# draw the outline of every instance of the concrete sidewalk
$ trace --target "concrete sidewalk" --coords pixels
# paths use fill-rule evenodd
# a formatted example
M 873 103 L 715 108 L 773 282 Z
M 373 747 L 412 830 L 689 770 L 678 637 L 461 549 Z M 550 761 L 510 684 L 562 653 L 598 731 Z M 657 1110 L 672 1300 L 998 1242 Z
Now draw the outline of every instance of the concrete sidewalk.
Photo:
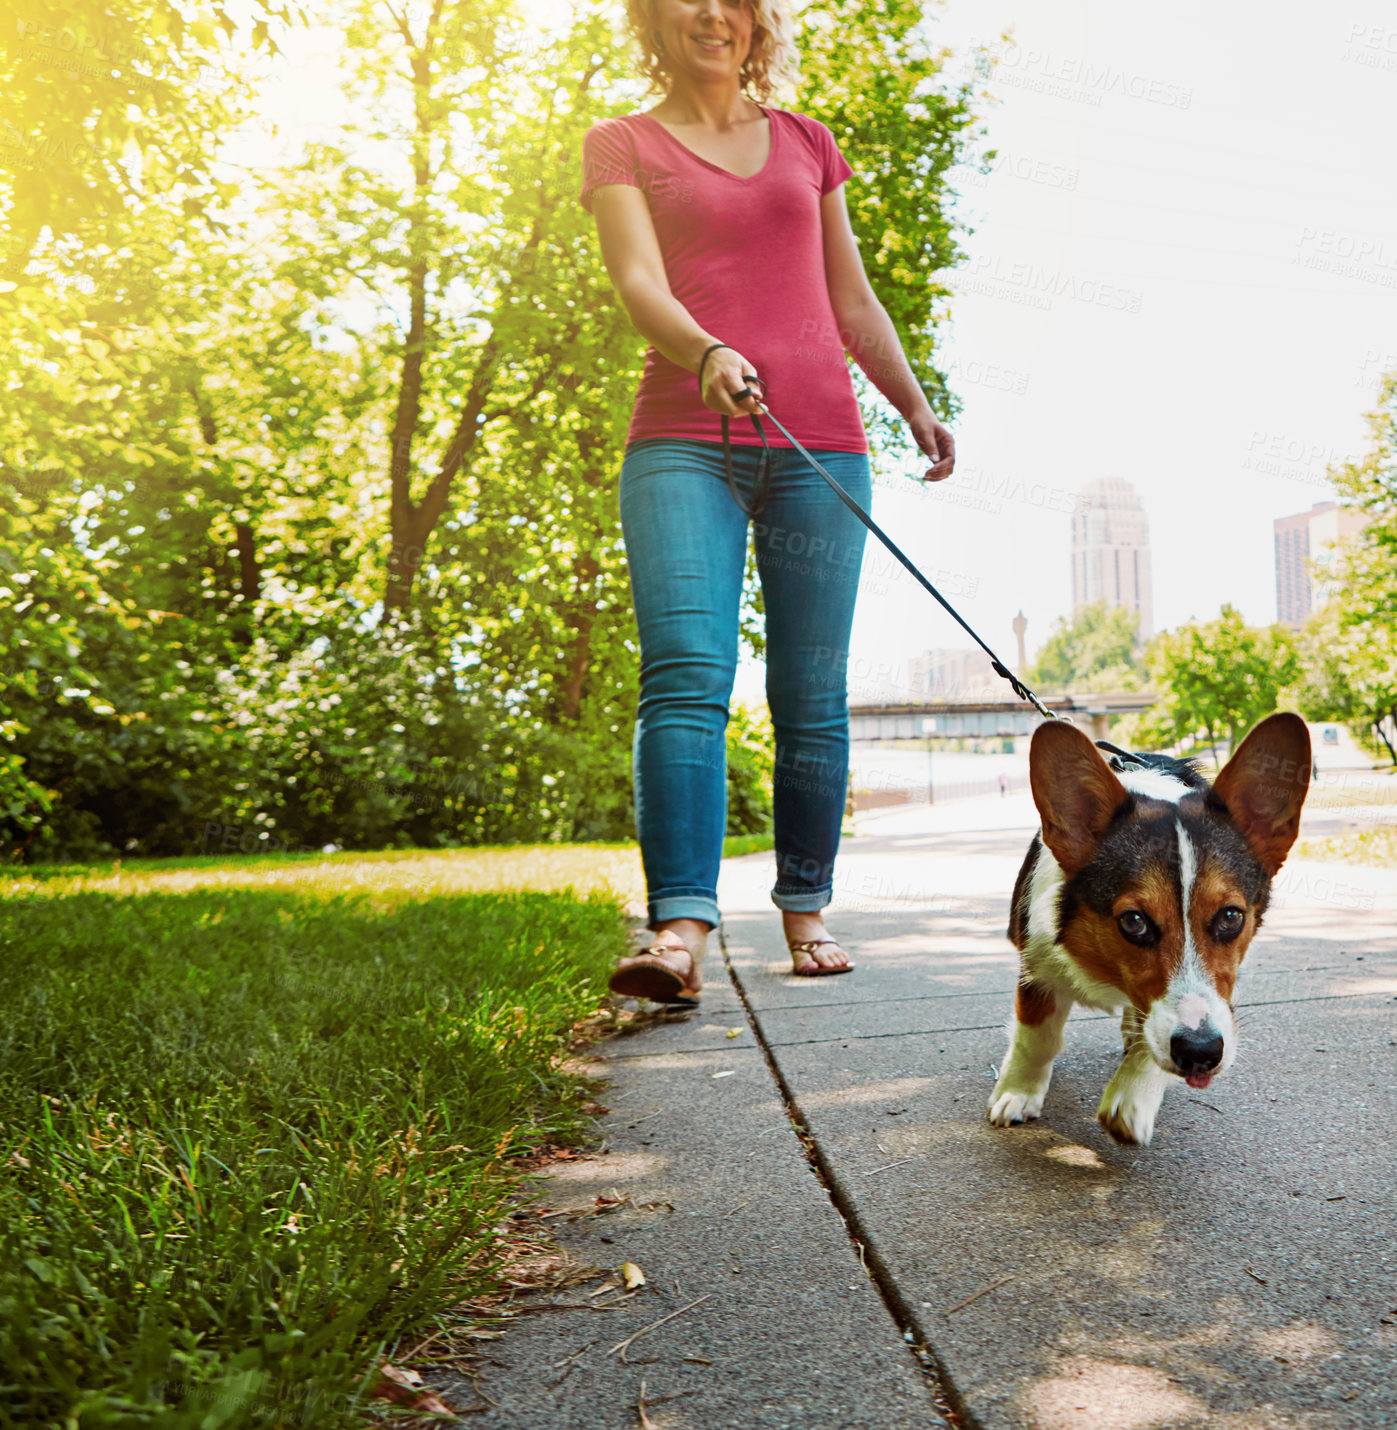
M 720 885 L 727 964 L 712 956 L 700 1012 L 601 1049 L 613 1090 L 604 1155 L 572 1166 L 545 1188 L 550 1208 L 589 1206 L 598 1194 L 629 1198 L 615 1211 L 563 1223 L 562 1242 L 596 1268 L 638 1262 L 649 1283 L 625 1301 L 597 1274 L 492 1342 L 479 1384 L 500 1403 L 471 1418 L 486 1427 L 905 1427 L 942 1426 L 945 1395 L 964 1425 L 999 1430 L 1254 1430 L 1281 1425 L 1339 1430 L 1393 1423 L 1397 1330 L 1394 1236 L 1397 873 L 1344 865 L 1286 865 L 1239 990 L 1241 1049 L 1235 1069 L 1204 1092 L 1171 1086 L 1149 1149 L 1119 1148 L 1096 1125 L 1093 1111 L 1120 1052 L 1113 1019 L 1077 1011 L 1040 1123 L 993 1130 L 983 1115 L 1011 1009 L 1018 958 L 1004 936 L 1010 886 L 1037 818 L 1025 796 L 881 815 L 844 844 L 829 923 L 859 963 L 852 977 L 813 981 L 792 977 L 770 894 L 770 854 L 728 862 Z M 625 1352 L 633 1367 L 608 1348 L 674 1312 Z

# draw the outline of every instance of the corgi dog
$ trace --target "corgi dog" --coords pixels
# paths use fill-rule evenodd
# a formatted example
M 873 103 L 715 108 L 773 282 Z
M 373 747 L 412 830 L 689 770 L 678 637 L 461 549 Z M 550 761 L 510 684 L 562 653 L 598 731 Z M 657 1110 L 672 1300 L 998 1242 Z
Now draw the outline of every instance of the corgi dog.
M 1008 936 L 1023 956 L 1009 1050 L 987 1108 L 994 1126 L 1019 1124 L 1040 1114 L 1072 1004 L 1121 1013 L 1122 1062 L 1105 1089 L 1096 1117 L 1119 1143 L 1149 1144 L 1162 1097 L 1172 1075 L 1199 1089 L 1232 1065 L 1238 1036 L 1231 1001 L 1240 964 L 1266 910 L 1272 881 L 1297 837 L 1301 809 L 1312 777 L 1309 732 L 1299 716 L 1279 712 L 1255 725 L 1211 785 L 1190 762 L 1156 755 L 1132 755 L 1108 745 L 1110 762 L 1082 731 L 1063 721 L 1046 722 L 1035 731 L 1030 748 L 1030 785 L 1041 823 L 1014 886 Z

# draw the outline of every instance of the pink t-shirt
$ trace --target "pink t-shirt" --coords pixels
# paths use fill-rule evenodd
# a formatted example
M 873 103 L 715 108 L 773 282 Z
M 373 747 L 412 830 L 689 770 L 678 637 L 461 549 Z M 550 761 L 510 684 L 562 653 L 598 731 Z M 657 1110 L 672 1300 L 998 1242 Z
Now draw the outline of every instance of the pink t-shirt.
M 608 183 L 640 187 L 651 212 L 672 293 L 701 327 L 740 352 L 766 382 L 770 409 L 807 448 L 868 452 L 866 435 L 830 299 L 824 265 L 820 199 L 852 174 L 828 128 L 815 119 L 767 108 L 771 147 L 765 167 L 750 177 L 739 177 L 697 156 L 654 119 L 643 113 L 601 120 L 584 135 L 582 205 L 590 211 L 592 190 Z M 626 442 L 658 437 L 721 442 L 721 416 L 702 404 L 695 374 L 673 364 L 653 347 L 648 348 Z M 732 442 L 758 446 L 760 439 L 746 417 L 732 423 Z M 773 446 L 790 446 L 768 422 L 766 435 Z

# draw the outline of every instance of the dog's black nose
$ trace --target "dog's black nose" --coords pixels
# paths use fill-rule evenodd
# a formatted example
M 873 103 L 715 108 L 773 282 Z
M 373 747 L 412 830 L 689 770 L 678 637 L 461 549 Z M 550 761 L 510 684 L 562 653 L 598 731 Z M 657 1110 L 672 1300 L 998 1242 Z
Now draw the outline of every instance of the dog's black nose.
M 1170 1053 L 1175 1064 L 1185 1075 L 1208 1073 L 1217 1068 L 1222 1060 L 1224 1052 L 1224 1038 L 1206 1021 L 1195 1029 L 1181 1027 L 1173 1033 L 1170 1043 Z

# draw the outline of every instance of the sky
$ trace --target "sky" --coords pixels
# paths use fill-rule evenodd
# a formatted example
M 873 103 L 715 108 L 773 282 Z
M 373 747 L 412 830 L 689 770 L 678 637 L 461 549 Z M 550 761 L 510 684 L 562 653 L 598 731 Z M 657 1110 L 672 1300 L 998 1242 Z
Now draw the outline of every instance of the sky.
M 958 79 L 983 45 L 997 62 L 980 85 L 987 147 L 999 150 L 991 173 L 956 172 L 957 209 L 970 227 L 942 351 L 963 410 L 955 425 L 958 471 L 937 487 L 899 478 L 875 487 L 874 516 L 1012 665 L 1014 613 L 1025 611 L 1029 657 L 1072 606 L 1069 515 L 1076 491 L 1101 476 L 1124 476 L 1143 497 L 1152 537 L 1155 629 L 1211 618 L 1229 601 L 1256 625 L 1276 620 L 1272 521 L 1332 497 L 1326 469 L 1361 452 L 1380 374 L 1397 366 L 1397 169 L 1391 137 L 1397 102 L 1397 14 L 1372 0 L 1322 9 L 1289 1 L 1225 6 L 1180 0 L 1165 11 L 1098 0 L 950 0 L 926 13 Z M 851 700 L 906 683 L 909 660 L 929 648 L 966 646 L 966 637 L 887 556 L 867 560 L 851 646 Z M 264 112 L 299 128 L 334 118 L 304 56 Z M 737 699 L 760 702 L 763 670 L 748 660 L 739 672 Z M 525 0 L 524 8 L 547 23 L 566 11 L 566 0 Z
M 1380 373 L 1397 366 L 1397 176 L 1390 139 L 1397 92 L 1397 17 L 1376 3 L 1323 11 L 1297 5 L 1129 7 L 1097 0 L 948 0 L 933 28 L 958 57 L 983 44 L 997 57 L 983 114 L 998 159 L 991 175 L 961 175 L 962 210 L 972 224 L 945 350 L 964 409 L 956 425 L 958 473 L 940 488 L 878 489 L 874 514 L 933 577 L 940 568 L 965 592 L 964 614 L 1003 655 L 1014 649 L 1010 620 L 1025 610 L 1029 655 L 1071 605 L 1069 495 L 1099 476 L 1125 476 L 1142 495 L 1151 528 L 1156 628 L 1212 617 L 1229 601 L 1253 624 L 1276 620 L 1272 520 L 1331 497 L 1326 468 L 1360 452 Z M 880 577 L 861 597 L 851 651 L 853 695 L 922 646 L 964 645 L 953 625 L 911 582 Z

